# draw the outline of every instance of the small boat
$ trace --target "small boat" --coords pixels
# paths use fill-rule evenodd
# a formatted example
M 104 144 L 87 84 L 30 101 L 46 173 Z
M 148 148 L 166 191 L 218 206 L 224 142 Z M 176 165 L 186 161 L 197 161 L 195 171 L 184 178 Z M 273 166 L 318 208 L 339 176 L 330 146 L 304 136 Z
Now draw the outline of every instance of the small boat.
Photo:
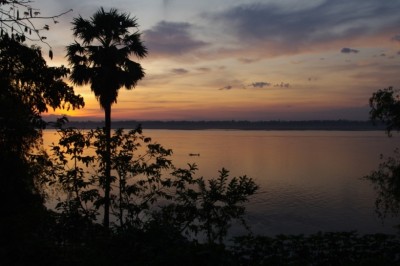
M 189 156 L 200 156 L 200 153 L 189 153 Z

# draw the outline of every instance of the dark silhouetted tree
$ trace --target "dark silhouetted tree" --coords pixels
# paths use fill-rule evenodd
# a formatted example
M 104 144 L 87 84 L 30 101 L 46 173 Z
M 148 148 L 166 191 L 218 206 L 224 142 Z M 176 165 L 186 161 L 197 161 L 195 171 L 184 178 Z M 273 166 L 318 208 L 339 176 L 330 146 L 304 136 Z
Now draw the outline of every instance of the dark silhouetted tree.
M 115 176 L 111 180 L 111 184 L 115 189 L 110 193 L 111 203 L 111 213 L 117 223 L 112 224 L 116 232 L 143 231 L 156 231 L 178 235 L 182 238 L 189 237 L 194 237 L 199 234 L 207 238 L 209 244 L 221 243 L 226 236 L 233 220 L 238 220 L 246 227 L 244 218 L 245 210 L 244 205 L 258 188 L 252 179 L 245 176 L 229 178 L 227 170 L 222 169 L 218 177 L 207 180 L 195 176 L 196 165 L 189 165 L 189 169 L 175 168 L 170 159 L 172 151 L 144 136 L 140 127 L 130 131 L 119 129 L 114 132 L 111 138 L 111 162 Z M 64 199 L 57 206 L 60 215 L 63 228 L 75 228 L 69 235 L 86 235 L 77 230 L 82 225 L 95 223 L 98 213 L 98 209 L 104 200 L 99 189 L 104 188 L 105 154 L 105 147 L 106 143 L 104 130 L 99 129 L 84 132 L 76 129 L 61 129 L 59 144 L 52 146 L 53 153 L 47 183 L 54 188 L 62 188 L 57 195 Z
M 2 140 L 6 140 L 7 145 L 14 144 L 25 153 L 39 135 L 37 130 L 46 126 L 41 118 L 41 114 L 48 111 L 49 107 L 54 109 L 59 108 L 73 109 L 83 107 L 84 103 L 82 97 L 74 94 L 73 88 L 67 85 L 63 80 L 67 75 L 69 71 L 66 67 L 48 67 L 39 47 L 28 47 L 4 35 L 0 40 L 0 78 L 2 107 L 1 122 L 1 131 Z
M 8 249 L 13 250 L 20 249 L 20 253 L 8 254 L 11 259 L 18 260 L 23 252 L 30 253 L 29 248 L 34 247 L 41 235 L 40 228 L 46 231 L 43 227 L 43 220 L 46 216 L 42 194 L 38 186 L 38 179 L 42 174 L 43 166 L 46 162 L 43 157 L 37 154 L 41 143 L 41 133 L 46 124 L 42 119 L 41 114 L 45 112 L 50 108 L 78 108 L 84 105 L 83 98 L 74 94 L 73 88 L 67 85 L 63 80 L 69 71 L 63 67 L 48 67 L 42 56 L 41 51 L 38 47 L 30 48 L 4 35 L 0 40 L 0 208 L 2 213 L 0 223 L 1 237 L 0 247 L 15 245 L 16 249 Z M 11 262 L 18 264 L 15 260 Z
M 120 129 L 115 131 L 111 138 L 111 162 L 114 174 L 110 184 L 116 189 L 110 193 L 112 210 L 110 214 L 114 216 L 119 230 L 130 227 L 141 229 L 145 215 L 152 207 L 154 202 L 166 195 L 164 189 L 172 184 L 169 178 L 162 177 L 163 172 L 173 166 L 168 158 L 173 152 L 164 148 L 159 144 L 152 142 L 150 138 L 143 136 L 141 127 L 134 130 L 126 131 Z M 103 129 L 98 129 L 85 132 L 70 128 L 60 130 L 60 139 L 58 145 L 52 145 L 52 162 L 49 167 L 48 182 L 51 188 L 61 188 L 61 194 L 65 194 L 65 200 L 60 202 L 57 207 L 68 221 L 71 216 L 75 222 L 78 215 L 84 220 L 95 222 L 99 207 L 103 204 L 104 199 L 100 192 L 104 185 L 105 161 L 107 157 L 105 153 L 106 138 Z M 52 186 L 56 184 L 61 186 Z
M 105 113 L 106 153 L 106 162 L 105 181 L 104 188 L 105 192 L 104 199 L 104 227 L 109 228 L 111 167 L 110 154 L 111 106 L 116 103 L 119 89 L 123 87 L 130 89 L 134 88 L 139 80 L 143 78 L 145 74 L 140 64 L 131 60 L 129 56 L 133 55 L 140 59 L 146 56 L 147 51 L 140 38 L 140 34 L 137 29 L 138 25 L 135 18 L 131 18 L 128 14 L 120 13 L 114 8 L 107 12 L 101 7 L 89 20 L 79 17 L 74 19 L 73 24 L 73 35 L 82 41 L 76 42 L 67 47 L 67 57 L 72 68 L 71 80 L 78 85 L 91 84 L 91 88 L 99 102 Z
M 377 194 L 377 197 L 375 203 L 376 207 L 376 211 L 382 219 L 389 215 L 393 216 L 397 216 L 400 210 L 400 155 L 398 149 L 396 149 L 394 155 L 389 157 L 379 165 L 378 170 L 373 171 L 368 175 L 364 177 L 372 183 Z M 400 130 L 400 97 L 392 87 L 389 87 L 384 89 L 379 90 L 373 94 L 369 101 L 371 109 L 370 114 L 371 120 L 375 122 L 378 121 L 385 124 L 388 136 L 391 136 L 393 130 Z
M 388 216 L 397 216 L 400 211 L 400 155 L 398 150 L 396 148 L 394 156 L 391 156 L 381 163 L 379 165 L 378 169 L 373 171 L 368 175 L 364 177 L 372 183 L 374 188 L 377 193 L 377 197 L 375 201 L 376 211 L 379 217 L 383 219 Z M 382 160 L 384 158 L 382 154 Z
M 189 165 L 188 169 L 177 169 L 171 174 L 175 177 L 171 186 L 171 202 L 163 206 L 159 212 L 155 212 L 153 218 L 157 224 L 170 226 L 182 234 L 193 237 L 200 233 L 205 236 L 209 244 L 217 242 L 221 243 L 227 235 L 229 229 L 232 225 L 232 221 L 237 220 L 247 229 L 247 225 L 244 219 L 245 209 L 244 205 L 249 199 L 259 188 L 251 178 L 244 176 L 229 178 L 229 171 L 223 168 L 219 172 L 219 177 L 207 179 L 194 177 L 195 172 L 197 169 L 196 165 Z
M 395 93 L 397 92 L 391 87 L 379 90 L 373 94 L 369 101 L 371 109 L 370 112 L 370 118 L 373 122 L 378 121 L 383 122 L 386 126 L 386 130 L 389 136 L 392 130 L 400 130 L 400 100 L 399 95 Z

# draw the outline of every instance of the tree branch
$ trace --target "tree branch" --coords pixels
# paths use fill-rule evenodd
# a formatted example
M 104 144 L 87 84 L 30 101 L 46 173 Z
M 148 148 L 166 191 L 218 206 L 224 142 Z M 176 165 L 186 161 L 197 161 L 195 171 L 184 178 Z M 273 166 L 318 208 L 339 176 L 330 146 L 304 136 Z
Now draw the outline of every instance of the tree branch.
M 55 19 L 73 11 L 71 9 L 53 16 L 40 16 L 40 10 L 33 8 L 30 4 L 34 2 L 30 0 L 13 0 L 0 0 L 0 22 L 1 36 L 8 34 L 11 38 L 21 42 L 28 40 L 34 42 L 40 42 L 45 44 L 50 48 L 49 55 L 51 59 L 52 57 L 51 45 L 46 40 L 47 38 L 41 34 L 41 31 L 50 29 L 49 25 L 45 24 L 43 28 L 39 28 L 32 22 L 39 20 L 53 20 L 55 25 L 59 22 Z M 37 37 L 29 37 L 28 34 L 30 35 L 34 34 Z M 26 10 L 20 12 L 20 10 Z

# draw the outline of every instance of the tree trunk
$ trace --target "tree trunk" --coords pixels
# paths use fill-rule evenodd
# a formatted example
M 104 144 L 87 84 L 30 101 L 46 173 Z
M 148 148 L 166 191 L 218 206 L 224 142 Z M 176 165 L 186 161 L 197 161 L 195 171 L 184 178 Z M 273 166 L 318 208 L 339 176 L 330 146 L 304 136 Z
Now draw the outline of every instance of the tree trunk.
M 109 224 L 110 202 L 110 196 L 111 174 L 111 149 L 110 145 L 111 139 L 111 104 L 108 104 L 108 105 L 104 107 L 105 113 L 105 129 L 104 127 L 106 138 L 106 142 L 105 165 L 105 182 L 104 209 L 104 217 L 103 224 L 106 229 L 109 229 Z

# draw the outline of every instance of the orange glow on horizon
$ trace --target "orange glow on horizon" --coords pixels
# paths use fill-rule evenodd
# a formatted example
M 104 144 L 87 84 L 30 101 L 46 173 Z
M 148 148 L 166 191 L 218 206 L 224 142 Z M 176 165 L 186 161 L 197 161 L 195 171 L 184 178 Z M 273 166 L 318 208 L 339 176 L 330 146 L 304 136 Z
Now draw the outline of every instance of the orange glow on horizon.
M 209 58 L 213 53 L 205 57 L 206 61 L 183 61 L 171 65 L 171 58 L 148 58 L 140 62 L 146 70 L 146 75 L 133 90 L 119 89 L 118 102 L 112 105 L 112 120 L 219 120 L 230 119 L 265 120 L 278 117 L 281 112 L 283 120 L 304 113 L 317 114 L 324 110 L 335 110 L 357 108 L 364 108 L 368 103 L 369 96 L 381 85 L 381 80 L 399 80 L 389 66 L 399 61 L 379 56 L 380 51 L 372 46 L 381 43 L 393 54 L 395 43 L 387 39 L 387 35 L 382 33 L 377 35 L 354 40 L 338 40 L 328 44 L 319 44 L 297 52 L 286 47 L 270 46 L 268 50 L 264 44 L 251 50 L 233 50 L 218 54 L 215 58 Z M 66 115 L 81 120 L 104 120 L 104 113 L 89 86 L 74 86 L 66 79 L 69 84 L 74 87 L 75 92 L 85 98 L 85 108 L 78 110 L 51 110 L 47 115 Z M 350 54 L 340 53 L 340 47 L 356 47 L 360 52 Z M 62 64 L 61 58 L 57 58 L 52 64 Z M 252 84 L 266 84 L 260 88 Z

